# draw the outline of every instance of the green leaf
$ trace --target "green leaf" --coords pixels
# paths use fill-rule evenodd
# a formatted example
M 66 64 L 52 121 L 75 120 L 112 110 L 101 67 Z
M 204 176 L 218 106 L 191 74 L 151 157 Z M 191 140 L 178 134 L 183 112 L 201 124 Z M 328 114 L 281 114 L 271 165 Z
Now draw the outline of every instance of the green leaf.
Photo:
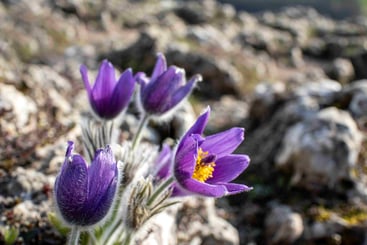
M 5 243 L 6 245 L 10 245 L 14 243 L 15 243 L 16 240 L 19 234 L 19 230 L 17 228 L 13 227 L 6 227 L 8 228 L 4 228 L 2 231 L 4 238 Z

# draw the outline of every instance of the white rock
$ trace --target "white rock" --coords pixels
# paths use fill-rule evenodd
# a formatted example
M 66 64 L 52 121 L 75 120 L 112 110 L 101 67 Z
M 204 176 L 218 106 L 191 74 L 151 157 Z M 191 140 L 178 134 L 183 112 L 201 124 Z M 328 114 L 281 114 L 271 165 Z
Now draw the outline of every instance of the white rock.
M 10 110 L 10 112 L 6 113 L 5 117 L 9 117 L 8 119 L 8 126 L 10 126 L 9 122 L 13 122 L 18 130 L 26 125 L 29 121 L 31 115 L 37 113 L 37 107 L 33 100 L 18 90 L 14 86 L 4 84 L 0 84 L 0 112 L 2 107 L 6 107 L 5 110 Z
M 273 208 L 270 213 L 267 217 L 265 221 L 267 239 L 269 244 L 290 244 L 300 237 L 302 234 L 304 229 L 303 222 L 301 215 L 293 211 L 287 206 L 281 205 Z
M 275 160 L 277 168 L 286 168 L 290 167 L 293 171 L 292 184 L 305 186 L 311 189 L 324 186 L 333 187 L 341 180 L 352 180 L 351 171 L 356 164 L 358 155 L 361 147 L 362 135 L 359 131 L 355 122 L 348 112 L 340 110 L 334 107 L 330 107 L 322 110 L 312 117 L 298 123 L 289 129 L 284 137 L 282 147 Z

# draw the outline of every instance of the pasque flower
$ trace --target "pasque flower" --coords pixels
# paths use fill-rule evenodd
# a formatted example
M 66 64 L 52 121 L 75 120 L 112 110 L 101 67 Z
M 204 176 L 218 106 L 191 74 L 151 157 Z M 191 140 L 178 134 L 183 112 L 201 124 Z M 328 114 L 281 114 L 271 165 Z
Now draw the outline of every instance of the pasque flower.
M 82 156 L 72 153 L 74 145 L 74 143 L 69 140 L 64 163 L 62 166 L 61 171 L 55 182 L 54 193 L 57 208 L 62 217 L 69 225 L 84 226 L 90 226 L 95 224 L 102 220 L 107 214 L 113 202 L 116 190 L 118 179 L 118 172 L 117 165 L 110 147 L 108 146 L 104 149 L 97 150 L 91 165 L 88 165 Z
M 83 64 L 80 68 L 81 75 L 88 95 L 91 106 L 95 113 L 100 117 L 104 119 L 112 119 L 116 117 L 128 104 L 134 91 L 135 81 L 133 77 L 132 71 L 130 68 L 126 70 L 121 74 L 120 78 L 116 81 L 114 68 L 112 64 L 105 59 L 100 66 L 98 75 L 92 88 L 88 77 L 88 70 Z
M 159 53 L 157 59 L 153 72 L 150 78 L 146 77 L 145 73 L 140 72 L 135 77 L 140 85 L 140 99 L 139 103 L 144 112 L 149 115 L 160 116 L 178 106 L 192 91 L 196 83 L 201 80 L 201 75 L 194 75 L 186 84 L 185 70 L 174 66 L 167 67 L 166 59 L 163 54 Z
M 191 128 L 185 134 L 178 145 L 174 161 L 174 174 L 180 188 L 191 193 L 195 193 L 200 195 L 212 197 L 221 197 L 227 195 L 236 194 L 245 191 L 251 190 L 252 188 L 242 184 L 229 183 L 244 171 L 249 164 L 250 159 L 247 155 L 231 153 L 241 144 L 244 139 L 244 129 L 235 127 L 226 131 L 205 137 L 201 136 L 208 121 L 210 111 L 209 107 L 197 120 Z

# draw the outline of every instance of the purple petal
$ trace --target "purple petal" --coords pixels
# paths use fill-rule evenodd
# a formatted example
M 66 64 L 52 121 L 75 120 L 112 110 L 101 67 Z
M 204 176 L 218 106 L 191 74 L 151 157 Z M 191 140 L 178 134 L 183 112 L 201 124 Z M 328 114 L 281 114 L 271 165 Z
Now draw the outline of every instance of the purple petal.
M 179 88 L 185 85 L 186 83 L 186 79 L 185 70 L 181 68 L 175 66 L 171 66 L 167 69 L 171 69 L 175 70 L 175 77 L 172 79 L 175 80 L 170 83 L 170 88 L 172 91 L 176 91 Z
M 88 74 L 88 70 L 86 66 L 85 65 L 81 65 L 80 67 L 80 71 L 84 85 L 87 91 L 88 97 L 91 98 L 92 94 L 92 89 L 89 81 Z
M 208 106 L 205 112 L 200 115 L 194 124 L 185 134 L 180 141 L 179 146 L 178 144 L 177 152 L 179 152 L 184 145 L 188 138 L 191 137 L 192 134 L 197 134 L 201 135 L 203 132 L 208 121 L 210 114 L 210 107 Z
M 151 81 L 155 81 L 163 72 L 167 70 L 167 65 L 165 56 L 161 53 L 158 53 L 157 56 L 157 60 L 151 77 Z
M 115 87 L 111 98 L 109 107 L 110 107 L 113 113 L 111 113 L 110 117 L 113 118 L 122 111 L 122 109 L 126 107 L 130 100 L 134 91 L 135 85 L 135 83 L 131 69 L 127 69 L 120 77 Z
M 198 82 L 202 81 L 202 76 L 199 74 L 197 74 L 193 76 L 188 82 L 188 83 L 192 83 L 196 84 Z
M 193 89 L 196 82 L 194 81 L 192 81 L 183 86 L 177 90 L 175 92 L 172 96 L 171 100 L 169 102 L 169 107 L 172 108 L 174 107 L 182 101 L 183 101 L 184 98 L 188 97 L 188 96 L 191 92 Z
M 141 92 L 142 99 L 145 110 L 152 111 L 158 110 L 156 108 L 162 107 L 162 105 L 165 105 L 165 101 L 172 96 L 169 94 L 173 93 L 172 88 L 176 86 L 175 84 L 178 83 L 178 77 L 176 73 L 176 69 L 170 67 L 170 68 L 155 80 L 151 80 L 144 88 Z
M 94 100 L 98 100 L 106 98 L 110 98 L 111 95 L 116 84 L 115 73 L 114 68 L 112 64 L 106 60 L 103 60 L 102 64 L 101 65 L 92 91 Z
M 246 155 L 228 155 L 223 157 L 216 160 L 215 163 L 216 164 L 214 168 L 213 177 L 208 179 L 206 182 L 212 184 L 219 182 L 227 182 L 231 181 L 236 178 L 248 167 L 250 160 L 248 156 Z
M 172 152 L 170 147 L 166 144 L 164 144 L 162 149 L 158 157 L 155 162 L 156 162 L 156 167 L 155 165 L 156 171 L 156 172 L 154 175 L 158 177 L 160 179 L 164 179 L 170 175 L 171 170 L 172 156 Z
M 186 81 L 185 71 L 184 69 L 173 66 L 172 66 L 168 69 L 174 69 L 175 71 L 175 75 L 173 79 L 169 85 L 170 87 L 171 92 L 172 94 L 175 90 L 176 91 L 183 86 L 184 86 L 187 84 Z
M 181 197 L 185 196 L 192 195 L 192 192 L 190 192 L 184 189 L 176 182 L 172 184 L 171 189 L 172 187 L 172 192 L 171 197 Z
M 165 88 L 164 86 L 160 91 L 160 97 L 157 96 L 157 99 L 160 98 L 161 103 L 160 103 L 158 111 L 162 114 L 172 109 L 180 103 L 191 90 L 189 90 L 181 99 L 181 94 L 178 95 L 180 96 L 174 95 L 179 91 L 188 87 L 189 86 L 186 86 L 182 87 L 181 84 L 184 83 L 185 79 L 184 70 L 180 69 L 177 69 L 176 72 L 175 76 L 172 78 L 170 82 L 165 84 Z M 189 85 L 191 84 L 186 84 Z
M 227 190 L 224 185 L 212 185 L 205 183 L 200 182 L 190 178 L 180 182 L 180 183 L 183 188 L 193 193 L 196 193 L 200 195 L 211 197 L 221 197 L 227 194 Z
M 198 145 L 201 145 L 202 142 L 205 141 L 205 137 L 201 136 L 203 135 L 197 134 L 192 134 L 191 136 L 194 140 L 198 142 Z
M 71 157 L 72 156 L 72 152 L 74 148 L 74 143 L 75 142 L 71 141 L 66 142 L 68 143 L 68 145 L 65 156 L 67 159 L 67 157 Z
M 107 98 L 99 99 L 95 99 L 97 100 L 92 99 L 90 102 L 91 106 L 93 110 L 99 117 L 107 119 L 110 119 L 111 117 L 110 115 L 114 113 L 112 111 L 111 113 L 110 102 L 110 98 L 106 97 Z
M 134 79 L 141 87 L 141 90 L 144 90 L 145 86 L 149 83 L 150 79 L 148 78 L 144 72 L 139 72 L 135 74 Z
M 195 168 L 196 160 L 195 158 L 197 154 L 198 150 L 198 146 L 197 141 L 195 141 L 192 137 L 188 137 L 183 144 L 180 144 L 181 148 L 179 151 L 178 149 L 175 156 L 174 165 L 174 173 L 177 180 L 180 181 L 187 178 L 191 178 Z
M 208 106 L 204 112 L 200 115 L 194 124 L 186 133 L 187 136 L 189 136 L 193 134 L 199 134 L 199 135 L 203 134 L 205 128 L 209 118 L 210 114 L 210 107 Z
M 81 225 L 87 226 L 92 225 L 98 222 L 105 217 L 109 210 L 113 202 L 114 197 L 116 193 L 117 186 L 117 182 L 118 178 L 116 177 L 114 178 L 113 178 L 108 186 L 107 190 L 103 193 L 101 193 L 101 195 L 97 200 L 93 200 L 87 204 L 89 205 L 85 207 L 85 211 L 86 217 L 84 223 Z M 117 167 L 115 176 L 117 176 Z
M 97 201 L 100 197 L 107 189 L 111 181 L 115 176 L 116 168 L 117 170 L 117 165 L 112 152 L 111 148 L 107 145 L 106 149 L 101 149 L 97 151 L 89 169 L 88 177 L 89 181 L 89 188 L 88 203 L 91 200 Z
M 244 129 L 242 128 L 233 128 L 213 135 L 207 136 L 205 140 L 200 146 L 203 150 L 204 151 L 209 151 L 209 153 L 211 153 L 216 154 L 218 158 L 220 158 L 231 153 L 241 144 L 244 139 Z
M 74 142 L 72 141 L 68 141 L 67 144 L 68 144 L 67 149 L 65 155 L 64 163 L 63 164 L 61 168 L 60 175 L 66 170 L 63 170 L 69 167 L 69 163 L 72 159 L 72 155 L 74 147 Z M 57 192 L 58 184 L 57 184 L 59 177 L 55 180 L 54 190 L 55 194 Z
M 240 193 L 245 191 L 249 191 L 253 189 L 252 187 L 249 187 L 245 185 L 232 183 L 222 183 L 222 184 L 227 190 L 226 196 L 227 195 L 232 195 Z
M 71 159 L 67 157 L 62 168 L 62 170 L 55 183 L 56 187 L 55 190 L 55 194 L 57 205 L 62 215 L 65 220 L 71 223 L 75 223 L 79 219 L 83 206 L 87 199 L 88 193 L 88 175 L 87 165 L 84 159 L 79 155 L 74 155 Z
M 90 225 L 95 223 L 102 219 L 107 213 L 112 202 L 115 193 L 118 176 L 118 171 L 116 162 L 115 162 L 111 148 L 108 145 L 105 149 L 101 149 L 97 151 L 95 156 L 89 169 L 88 177 L 89 181 L 89 188 L 88 199 L 84 207 L 83 212 L 86 217 L 82 222 L 81 220 L 82 225 Z
M 190 93 L 198 81 L 200 81 L 201 77 L 200 75 L 196 75 L 191 79 L 190 80 L 188 83 L 177 90 L 176 91 L 173 96 L 172 101 L 174 101 L 174 103 L 178 103 L 179 102 L 189 94 L 191 94 Z

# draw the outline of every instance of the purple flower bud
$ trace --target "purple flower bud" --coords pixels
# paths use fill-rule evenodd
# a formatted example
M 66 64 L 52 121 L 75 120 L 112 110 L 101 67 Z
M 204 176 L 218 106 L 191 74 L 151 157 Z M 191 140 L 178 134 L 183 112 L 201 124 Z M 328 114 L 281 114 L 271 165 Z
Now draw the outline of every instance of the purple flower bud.
M 201 76 L 197 75 L 193 77 L 186 83 L 185 73 L 184 69 L 179 68 L 175 66 L 171 66 L 167 68 L 166 60 L 164 55 L 159 53 L 152 75 L 150 79 L 142 72 L 138 73 L 135 77 L 140 85 L 140 106 L 147 114 L 151 115 L 160 116 L 178 106 L 184 99 L 188 97 L 197 82 L 201 80 Z
M 177 187 L 189 193 L 213 197 L 220 197 L 239 193 L 245 191 L 251 190 L 253 188 L 240 184 L 228 183 L 240 175 L 249 165 L 250 159 L 247 155 L 231 153 L 241 144 L 244 139 L 244 128 L 233 128 L 226 131 L 205 137 L 202 134 L 209 118 L 210 110 L 208 107 L 207 111 L 200 116 L 195 123 L 185 134 L 178 145 L 174 161 L 174 175 L 179 185 Z
M 104 119 L 112 119 L 116 117 L 128 104 L 134 91 L 135 81 L 133 77 L 132 71 L 130 68 L 124 71 L 121 75 L 118 81 L 116 81 L 114 68 L 112 64 L 106 60 L 104 60 L 101 65 L 95 82 L 92 88 L 88 78 L 87 72 L 87 67 L 83 65 L 80 67 L 80 71 L 89 99 L 92 108 L 95 113 L 100 117 Z
M 70 225 L 86 226 L 90 226 L 95 224 L 102 220 L 107 214 L 113 202 L 116 191 L 118 179 L 118 172 L 117 165 L 110 147 L 108 146 L 104 149 L 98 149 L 90 166 L 87 164 L 83 157 L 77 154 L 72 154 L 74 143 L 69 140 L 66 152 L 65 160 L 60 173 L 55 181 L 54 194 L 56 202 L 56 206 L 62 218 Z

